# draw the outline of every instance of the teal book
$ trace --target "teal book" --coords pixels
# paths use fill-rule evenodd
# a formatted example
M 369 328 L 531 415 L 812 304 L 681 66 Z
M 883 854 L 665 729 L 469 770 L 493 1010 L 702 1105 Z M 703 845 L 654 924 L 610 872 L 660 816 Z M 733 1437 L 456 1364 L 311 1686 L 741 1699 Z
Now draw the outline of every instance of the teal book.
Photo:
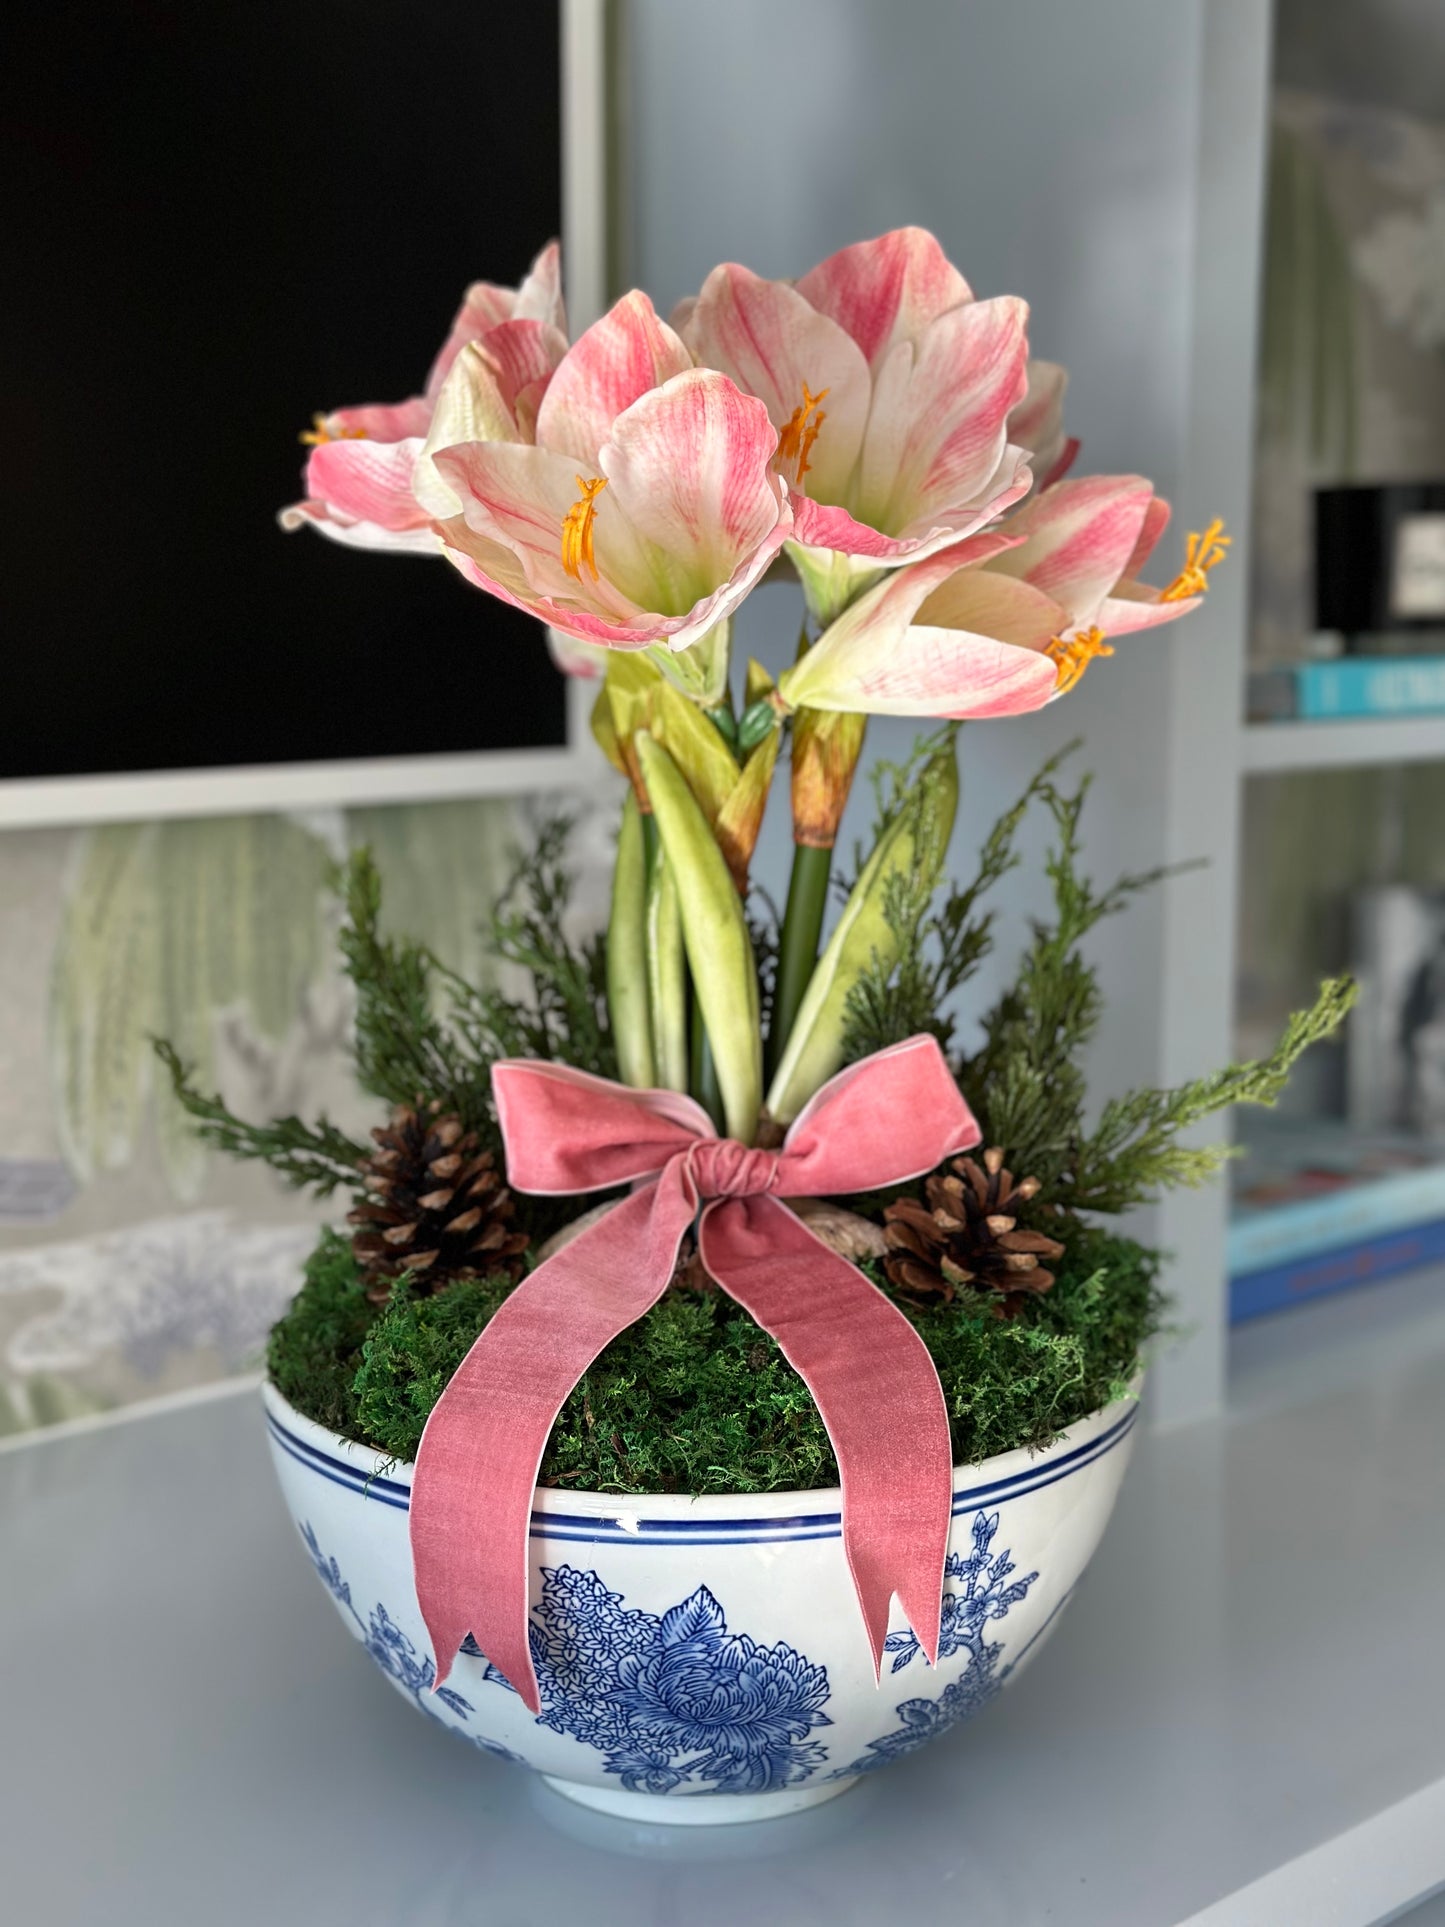
M 1385 657 L 1357 656 L 1300 665 L 1294 671 L 1297 717 L 1302 720 L 1352 719 L 1445 713 L 1445 656 Z

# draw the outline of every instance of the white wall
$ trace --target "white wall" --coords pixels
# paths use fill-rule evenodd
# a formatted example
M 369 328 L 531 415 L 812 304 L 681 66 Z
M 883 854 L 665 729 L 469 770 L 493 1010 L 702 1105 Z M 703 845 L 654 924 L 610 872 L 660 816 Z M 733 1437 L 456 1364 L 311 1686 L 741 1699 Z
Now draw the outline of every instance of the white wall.
M 1181 529 L 1223 512 L 1242 536 L 1247 510 L 1250 393 L 1267 14 L 1265 0 L 709 0 L 625 0 L 621 29 L 626 156 L 621 197 L 629 279 L 647 287 L 663 310 L 724 257 L 790 276 L 845 242 L 910 221 L 932 227 L 980 294 L 1016 292 L 1031 300 L 1036 350 L 1071 367 L 1070 429 L 1083 437 L 1085 469 L 1146 472 L 1176 502 Z M 964 731 L 965 814 L 954 861 L 1049 751 L 1079 732 L 1087 739 L 1079 764 L 1099 772 L 1089 831 L 1089 856 L 1100 877 L 1204 853 L 1214 859 L 1212 875 L 1178 880 L 1099 934 L 1111 1010 L 1094 1064 L 1097 1091 L 1194 1073 L 1228 1051 L 1229 973 L 1217 948 L 1233 913 L 1234 755 L 1245 568 L 1237 547 L 1233 581 L 1206 618 L 1124 644 L 1112 662 L 1095 666 L 1076 697 L 1038 717 Z M 1171 1417 L 1207 1410 L 1220 1396 L 1222 1269 L 1218 1204 L 1216 1200 L 1152 1227 L 1190 1247 L 1173 1280 L 1197 1336 L 1161 1374 Z M 768 589 L 751 600 L 738 627 L 741 646 L 777 664 L 790 652 L 798 615 L 789 591 Z M 776 884 L 786 858 L 786 824 L 778 811 L 762 859 Z M 873 727 L 872 748 L 897 755 L 912 731 Z M 1166 987 L 1170 959 L 1205 980 Z M 1171 766 L 1188 769 L 1189 789 L 1171 791 Z M 1028 907 L 1028 891 L 1011 883 L 1016 917 Z

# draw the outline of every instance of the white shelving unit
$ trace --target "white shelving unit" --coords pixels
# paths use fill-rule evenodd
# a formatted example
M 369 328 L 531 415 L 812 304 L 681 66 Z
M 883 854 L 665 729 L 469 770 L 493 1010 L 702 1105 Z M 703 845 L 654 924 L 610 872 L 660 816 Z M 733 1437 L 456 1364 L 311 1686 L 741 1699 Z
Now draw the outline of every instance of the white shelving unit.
M 1351 721 L 1259 723 L 1246 724 L 1242 733 L 1242 771 L 1248 776 L 1327 768 L 1351 768 L 1445 760 L 1445 715 Z

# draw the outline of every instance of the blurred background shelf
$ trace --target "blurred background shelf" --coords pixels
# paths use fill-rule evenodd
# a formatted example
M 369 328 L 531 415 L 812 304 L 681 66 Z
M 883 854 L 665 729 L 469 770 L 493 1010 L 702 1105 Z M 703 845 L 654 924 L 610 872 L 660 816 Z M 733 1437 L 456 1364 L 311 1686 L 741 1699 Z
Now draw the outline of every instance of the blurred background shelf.
M 1242 734 L 1242 768 L 1246 774 L 1272 774 L 1300 770 L 1362 767 L 1445 760 L 1445 715 L 1327 722 L 1301 721 L 1245 724 Z

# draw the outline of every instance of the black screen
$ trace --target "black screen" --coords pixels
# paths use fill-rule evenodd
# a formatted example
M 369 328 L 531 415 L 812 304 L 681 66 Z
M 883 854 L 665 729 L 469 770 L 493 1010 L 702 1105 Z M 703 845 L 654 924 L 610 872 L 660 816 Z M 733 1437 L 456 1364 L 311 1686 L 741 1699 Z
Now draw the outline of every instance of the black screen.
M 539 625 L 466 585 L 443 560 L 347 551 L 308 530 L 283 535 L 275 512 L 301 495 L 299 434 L 315 411 L 416 394 L 469 280 L 516 283 L 560 223 L 560 130 L 557 5 L 487 0 L 86 0 L 78 6 L 34 7 L 8 33 L 3 119 L 6 189 L 0 232 L 0 382 L 4 427 L 3 718 L 0 775 L 17 777 L 556 744 L 564 739 L 564 698 Z

